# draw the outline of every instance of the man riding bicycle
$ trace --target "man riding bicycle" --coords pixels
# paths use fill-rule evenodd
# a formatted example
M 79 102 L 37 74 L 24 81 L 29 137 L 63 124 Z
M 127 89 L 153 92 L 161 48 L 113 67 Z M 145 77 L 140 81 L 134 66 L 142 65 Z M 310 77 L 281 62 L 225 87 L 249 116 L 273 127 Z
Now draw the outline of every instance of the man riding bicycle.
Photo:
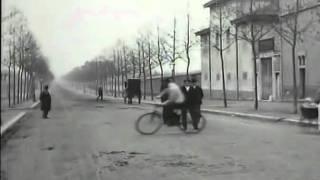
M 168 95 L 168 99 L 162 103 L 161 104 L 162 106 L 166 106 L 167 108 L 174 109 L 181 109 L 183 112 L 184 108 L 184 105 L 185 97 L 179 86 L 175 83 L 173 82 L 169 82 L 168 87 L 169 88 L 164 89 L 157 97 L 157 98 L 161 98 L 164 95 Z M 180 122 L 178 120 L 173 124 L 175 125 Z M 183 118 L 185 118 L 184 116 Z

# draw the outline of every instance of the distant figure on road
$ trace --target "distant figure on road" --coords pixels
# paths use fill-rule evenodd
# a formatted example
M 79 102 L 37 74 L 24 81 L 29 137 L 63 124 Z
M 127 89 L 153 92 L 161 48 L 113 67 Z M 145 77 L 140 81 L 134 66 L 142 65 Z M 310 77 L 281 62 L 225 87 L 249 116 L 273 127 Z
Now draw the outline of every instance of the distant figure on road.
M 51 109 L 51 98 L 50 94 L 48 90 L 48 85 L 46 85 L 40 95 L 41 109 L 43 111 L 43 115 L 42 117 L 46 119 L 47 117 L 48 119 L 48 113 Z
M 98 95 L 97 100 L 98 101 L 100 97 L 101 102 L 103 99 L 103 91 L 102 87 L 99 87 L 98 91 Z
M 124 102 L 125 103 L 127 103 L 128 95 L 128 82 L 126 81 L 125 80 L 124 85 L 125 87 L 123 92 Z

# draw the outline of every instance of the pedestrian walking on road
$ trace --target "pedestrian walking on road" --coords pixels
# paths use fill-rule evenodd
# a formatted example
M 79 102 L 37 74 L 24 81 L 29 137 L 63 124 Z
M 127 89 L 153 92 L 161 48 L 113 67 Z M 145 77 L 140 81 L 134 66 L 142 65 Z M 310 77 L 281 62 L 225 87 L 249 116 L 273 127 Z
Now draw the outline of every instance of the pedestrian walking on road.
M 51 96 L 48 90 L 48 85 L 46 85 L 40 95 L 41 109 L 43 111 L 43 115 L 42 117 L 46 119 L 47 117 L 48 119 L 48 113 L 51 109 Z
M 98 91 L 98 95 L 97 100 L 98 101 L 100 97 L 101 102 L 103 99 L 103 91 L 102 87 L 99 87 Z

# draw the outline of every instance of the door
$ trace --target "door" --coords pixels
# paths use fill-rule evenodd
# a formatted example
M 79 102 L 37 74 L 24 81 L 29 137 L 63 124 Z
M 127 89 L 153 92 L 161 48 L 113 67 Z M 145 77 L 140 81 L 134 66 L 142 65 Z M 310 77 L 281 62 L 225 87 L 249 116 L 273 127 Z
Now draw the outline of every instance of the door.
M 299 71 L 300 77 L 300 81 L 298 82 L 300 82 L 299 86 L 300 98 L 305 98 L 305 68 L 300 68 Z
M 270 96 L 271 94 L 272 96 L 272 59 L 270 58 L 262 58 L 261 61 L 261 81 L 262 99 L 264 100 L 268 100 Z

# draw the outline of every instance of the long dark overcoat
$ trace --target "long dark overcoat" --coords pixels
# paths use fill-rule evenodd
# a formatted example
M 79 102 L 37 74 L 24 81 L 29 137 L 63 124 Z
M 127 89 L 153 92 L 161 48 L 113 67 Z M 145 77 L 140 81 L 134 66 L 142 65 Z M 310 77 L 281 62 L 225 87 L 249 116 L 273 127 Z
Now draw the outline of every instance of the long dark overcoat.
M 49 92 L 47 92 L 43 91 L 40 95 L 41 109 L 42 110 L 47 110 L 47 111 L 51 110 L 51 97 Z

